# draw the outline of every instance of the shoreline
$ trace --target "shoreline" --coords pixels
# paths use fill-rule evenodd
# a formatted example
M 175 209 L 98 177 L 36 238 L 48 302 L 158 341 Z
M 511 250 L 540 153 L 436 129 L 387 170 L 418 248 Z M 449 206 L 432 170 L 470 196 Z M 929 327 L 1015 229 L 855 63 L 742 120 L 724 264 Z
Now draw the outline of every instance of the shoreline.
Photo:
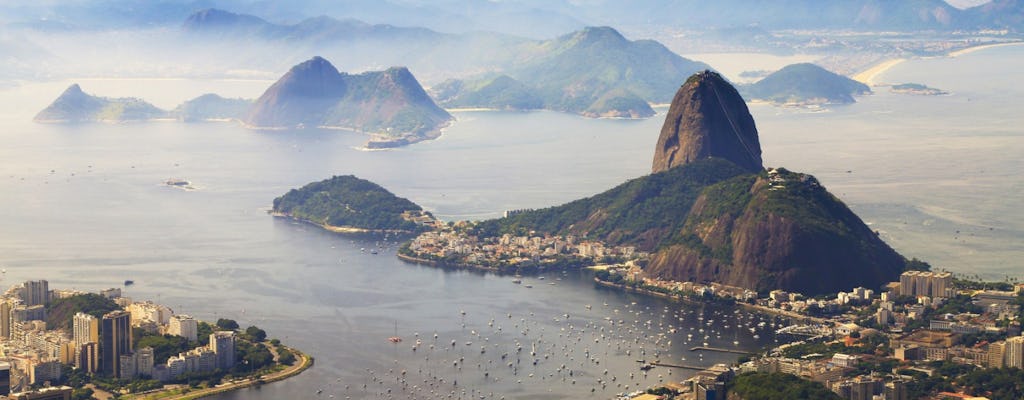
M 313 357 L 291 347 L 284 346 L 287 350 L 291 351 L 297 358 L 294 364 L 280 371 L 241 380 L 235 380 L 218 386 L 181 393 L 173 393 L 182 389 L 179 387 L 134 395 L 129 394 L 125 399 L 132 399 L 189 400 L 203 398 L 215 395 L 280 381 L 296 376 L 313 366 L 315 362 Z
M 397 258 L 403 261 L 419 265 L 423 265 L 440 268 L 450 268 L 474 270 L 485 272 L 490 272 L 500 274 L 500 269 L 493 267 L 486 267 L 481 265 L 469 264 L 453 264 L 410 256 L 400 253 L 396 253 Z
M 870 87 L 874 87 L 879 85 L 875 80 L 882 74 L 886 72 L 890 69 L 908 60 L 905 58 L 897 58 L 895 59 L 889 59 L 876 64 L 866 70 L 852 76 L 851 79 L 858 81 L 867 85 Z
M 707 304 L 708 302 L 690 299 L 686 297 L 677 295 L 658 292 L 630 286 L 623 284 L 619 284 L 603 281 L 595 277 L 593 279 L 596 284 L 609 288 L 618 289 L 639 294 L 671 300 L 679 301 L 691 304 Z M 776 315 L 799 320 L 812 321 L 819 323 L 831 323 L 831 320 L 804 315 L 788 311 L 770 308 L 754 304 L 751 304 L 739 301 L 734 301 L 734 305 L 758 312 L 766 314 Z
M 285 218 L 313 225 L 333 233 L 350 234 L 385 234 L 389 233 L 402 234 L 407 234 L 416 233 L 411 231 L 388 229 L 371 229 L 348 226 L 335 226 L 316 222 L 301 218 L 295 217 L 290 214 L 271 210 L 266 212 L 273 217 Z
M 851 79 L 861 82 L 872 87 L 884 85 L 876 81 L 877 78 L 892 68 L 902 63 L 920 57 L 908 58 L 898 57 L 900 58 L 890 58 L 874 64 L 867 69 L 852 75 Z M 993 43 L 982 44 L 968 47 L 947 53 L 944 57 L 949 58 L 954 58 L 989 49 L 1001 47 L 1024 45 L 1024 41 L 1019 41 L 1015 42 Z
M 1024 42 L 1020 41 L 1017 42 L 993 43 L 969 47 L 951 52 L 946 55 L 946 57 L 958 57 L 964 55 L 970 54 L 978 51 L 1001 47 L 1024 45 Z

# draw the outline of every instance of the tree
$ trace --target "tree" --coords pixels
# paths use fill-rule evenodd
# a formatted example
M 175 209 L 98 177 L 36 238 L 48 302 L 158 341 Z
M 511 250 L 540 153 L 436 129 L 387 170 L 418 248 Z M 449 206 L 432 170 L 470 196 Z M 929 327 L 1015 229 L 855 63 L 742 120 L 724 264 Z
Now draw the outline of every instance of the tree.
M 251 326 L 246 329 L 245 333 L 250 336 L 253 341 L 258 342 L 262 342 L 266 339 L 267 335 L 265 331 L 255 326 Z
M 239 324 L 234 320 L 222 318 L 219 318 L 216 323 L 216 326 L 222 329 L 234 331 L 239 329 Z

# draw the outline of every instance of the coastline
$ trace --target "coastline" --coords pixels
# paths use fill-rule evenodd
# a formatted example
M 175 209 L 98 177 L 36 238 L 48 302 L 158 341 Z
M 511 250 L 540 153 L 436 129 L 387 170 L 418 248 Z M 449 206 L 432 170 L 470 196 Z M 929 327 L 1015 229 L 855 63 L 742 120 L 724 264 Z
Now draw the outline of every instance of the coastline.
M 630 292 L 671 300 L 680 301 L 691 304 L 704 304 L 705 302 L 691 299 L 681 296 L 653 291 L 622 284 L 617 284 L 609 282 L 603 281 L 595 277 L 594 282 L 599 285 L 605 287 L 623 290 Z M 826 319 L 808 316 L 788 311 L 777 309 L 737 301 L 733 304 L 747 309 L 762 313 L 776 315 L 800 320 L 811 321 L 818 323 L 831 323 L 831 321 Z
M 283 380 L 296 376 L 314 365 L 314 358 L 291 347 L 285 347 L 297 357 L 296 362 L 283 370 L 253 378 L 241 380 L 236 380 L 213 387 L 191 391 L 184 393 L 179 392 L 183 388 L 177 387 L 170 389 L 125 396 L 124 399 L 181 400 L 189 400 L 202 398 Z
M 403 261 L 410 263 L 441 268 L 451 268 L 477 270 L 487 272 L 500 273 L 500 269 L 492 267 L 486 267 L 481 265 L 469 264 L 455 264 L 445 263 L 433 260 L 424 259 L 411 256 L 400 253 L 396 253 L 397 258 Z
M 981 45 L 969 47 L 959 50 L 954 51 L 947 54 L 947 57 L 957 57 L 973 53 L 979 51 L 988 49 L 1001 47 L 1012 46 L 1024 45 L 1024 42 L 1009 42 L 1005 43 L 997 43 Z
M 883 85 L 875 80 L 890 69 L 910 59 L 906 58 L 890 58 L 873 65 L 867 69 L 851 76 L 852 79 L 873 87 Z M 970 54 L 976 52 L 989 49 L 1001 47 L 1024 45 L 1024 41 L 1016 41 L 1018 42 L 992 43 L 971 46 L 950 52 L 945 55 L 945 57 L 953 58 Z
M 852 76 L 852 79 L 863 83 L 871 87 L 880 85 L 875 81 L 879 76 L 895 66 L 908 60 L 905 58 L 897 58 L 895 59 L 889 59 L 876 64 L 866 70 Z
M 381 229 L 371 229 L 348 226 L 335 226 L 316 222 L 301 218 L 295 217 L 290 214 L 270 210 L 266 212 L 274 217 L 286 218 L 316 226 L 328 231 L 336 233 L 349 234 L 375 234 L 394 233 L 398 234 L 415 233 L 403 230 Z

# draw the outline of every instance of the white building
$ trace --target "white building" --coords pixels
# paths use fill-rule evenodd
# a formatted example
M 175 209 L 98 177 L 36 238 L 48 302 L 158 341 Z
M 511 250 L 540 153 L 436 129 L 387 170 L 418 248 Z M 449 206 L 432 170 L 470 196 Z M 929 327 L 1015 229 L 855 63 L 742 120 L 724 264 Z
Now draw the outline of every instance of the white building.
M 193 342 L 197 341 L 198 327 L 198 322 L 193 317 L 186 315 L 175 315 L 170 318 L 168 326 L 167 333 L 171 335 L 181 336 Z

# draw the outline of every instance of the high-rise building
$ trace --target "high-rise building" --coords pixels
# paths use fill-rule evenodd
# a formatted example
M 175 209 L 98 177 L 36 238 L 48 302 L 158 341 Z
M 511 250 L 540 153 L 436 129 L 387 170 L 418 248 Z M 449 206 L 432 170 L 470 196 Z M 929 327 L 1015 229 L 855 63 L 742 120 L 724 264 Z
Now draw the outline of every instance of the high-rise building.
M 12 305 L 8 300 L 0 301 L 0 338 L 6 339 L 10 338 L 11 332 L 12 315 L 11 313 L 12 309 Z
M 73 341 L 78 345 L 79 345 L 91 342 L 99 343 L 99 320 L 94 316 L 80 312 L 77 312 L 73 318 Z
M 100 368 L 101 372 L 109 376 L 120 377 L 120 356 L 131 353 L 132 347 L 132 330 L 130 322 L 130 313 L 123 311 L 114 311 L 103 315 L 100 332 Z
M 944 298 L 951 297 L 949 292 L 953 289 L 952 282 L 952 274 L 948 272 L 911 271 L 907 271 L 900 275 L 900 294 L 907 296 L 925 296 L 933 298 L 939 297 Z
M 75 365 L 86 373 L 93 374 L 99 371 L 99 361 L 98 342 L 89 342 L 77 345 L 76 357 L 76 361 Z
M 150 378 L 153 376 L 153 372 L 155 357 L 154 349 L 151 347 L 145 347 L 140 349 L 136 352 L 137 360 L 136 358 L 137 375 Z
M 232 368 L 235 363 L 235 332 L 231 331 L 218 331 L 211 334 L 209 339 L 209 347 L 217 356 L 216 367 L 225 370 Z
M 138 358 L 136 353 L 126 353 L 119 356 L 119 367 L 118 378 L 128 380 L 133 379 L 138 376 L 137 362 Z
M 1024 336 L 1017 336 L 1006 339 L 1005 356 L 1006 356 L 1005 363 L 1005 367 L 1015 367 L 1020 368 L 1024 367 Z
M 885 385 L 885 400 L 910 400 L 908 390 L 904 381 L 900 379 L 896 379 Z
M 183 337 L 191 341 L 197 341 L 198 329 L 198 323 L 193 317 L 186 315 L 175 315 L 170 318 L 167 333 L 169 334 Z
M 1006 354 L 1006 341 L 999 341 L 989 344 L 988 349 L 988 362 L 986 366 L 989 368 L 1001 368 L 1005 366 Z
M 49 296 L 48 281 L 44 280 L 40 280 L 38 281 L 26 281 L 21 291 L 21 297 L 25 306 L 41 305 L 45 305 L 49 303 Z
M 11 384 L 11 365 L 7 362 L 0 361 L 0 396 L 5 396 L 10 394 Z

